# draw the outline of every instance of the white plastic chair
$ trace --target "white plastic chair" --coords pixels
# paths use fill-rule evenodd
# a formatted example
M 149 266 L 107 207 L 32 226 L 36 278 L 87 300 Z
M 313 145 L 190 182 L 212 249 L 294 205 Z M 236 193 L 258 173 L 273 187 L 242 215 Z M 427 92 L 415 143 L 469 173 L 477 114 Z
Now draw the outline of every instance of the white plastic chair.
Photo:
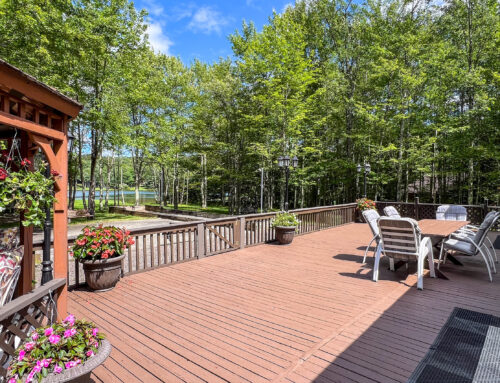
M 442 205 L 437 208 L 436 215 L 436 220 L 445 220 L 466 221 L 467 219 L 467 212 L 466 208 L 460 205 Z
M 483 221 L 477 230 L 474 235 L 458 232 L 452 235 L 452 238 L 444 242 L 440 252 L 439 263 L 441 263 L 443 252 L 445 253 L 445 261 L 447 251 L 453 250 L 466 255 L 471 256 L 481 255 L 486 265 L 490 281 L 492 283 L 492 274 L 491 270 L 496 273 L 495 263 L 492 256 L 484 242 L 489 231 L 495 223 L 498 218 L 498 214 L 488 214 Z M 482 251 L 484 247 L 486 251 Z
M 377 249 L 377 253 L 375 257 L 375 263 L 373 277 L 375 283 L 378 279 L 380 259 L 382 254 L 389 258 L 391 270 L 394 270 L 394 261 L 417 262 L 417 288 L 422 291 L 423 287 L 424 261 L 427 256 L 431 277 L 435 278 L 434 264 L 432 244 L 429 237 L 421 238 L 421 233 L 416 221 L 409 218 L 401 218 L 381 217 L 378 221 L 379 233 L 381 242 Z
M 367 262 L 366 261 L 367 253 L 371 245 L 375 240 L 376 244 L 376 247 L 374 251 L 373 256 L 375 256 L 378 247 L 380 242 L 379 231 L 377 222 L 380 217 L 377 211 L 373 209 L 365 210 L 362 213 L 365 220 L 369 225 L 373 236 L 366 249 L 364 254 L 363 263 Z
M 398 212 L 394 206 L 387 206 L 382 210 L 384 210 L 384 214 L 388 217 L 395 218 L 401 218 L 400 214 Z

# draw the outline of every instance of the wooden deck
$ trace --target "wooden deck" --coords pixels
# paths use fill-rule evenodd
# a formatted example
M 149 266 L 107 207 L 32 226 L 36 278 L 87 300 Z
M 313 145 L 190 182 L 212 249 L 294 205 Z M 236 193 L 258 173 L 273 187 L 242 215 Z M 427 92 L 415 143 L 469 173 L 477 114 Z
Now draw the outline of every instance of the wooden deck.
M 404 267 L 392 274 L 384 265 L 378 284 L 371 281 L 372 257 L 364 267 L 361 262 L 364 249 L 370 238 L 368 225 L 351 224 L 298 237 L 290 246 L 260 245 L 126 277 L 111 292 L 99 293 L 74 291 L 69 294 L 69 310 L 75 315 L 93 320 L 106 333 L 114 348 L 106 363 L 95 371 L 94 380 L 98 382 L 222 382 L 267 382 L 404 382 L 424 355 L 455 305 L 500 316 L 500 276 L 495 274 L 494 283 L 489 283 L 486 270 L 481 263 L 468 261 L 465 267 L 450 265 L 440 268 L 450 280 L 424 278 L 424 291 L 417 291 L 415 275 L 408 276 Z

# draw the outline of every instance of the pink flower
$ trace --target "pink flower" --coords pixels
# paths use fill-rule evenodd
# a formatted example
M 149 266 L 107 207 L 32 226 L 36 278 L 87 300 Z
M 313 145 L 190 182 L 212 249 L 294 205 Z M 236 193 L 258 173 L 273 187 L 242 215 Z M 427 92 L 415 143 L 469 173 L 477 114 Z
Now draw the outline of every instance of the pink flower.
M 54 331 L 52 327 L 50 327 L 46 329 L 44 333 L 46 335 L 44 336 L 48 336 L 52 335 Z
M 27 383 L 29 383 L 33 381 L 34 376 L 36 372 L 33 369 L 28 376 L 26 380 Z
M 82 362 L 79 359 L 75 361 L 72 361 L 65 363 L 65 368 L 68 369 L 72 368 L 76 366 Z
M 35 341 L 39 338 L 39 334 L 36 332 L 35 331 L 32 335 L 32 339 Z
M 33 342 L 29 342 L 27 343 L 26 343 L 24 348 L 25 348 L 26 351 L 31 351 L 34 347 L 35 343 Z
M 38 362 L 36 366 L 33 368 L 32 372 L 37 373 L 39 373 L 41 371 L 42 367 L 42 365 Z
M 18 377 L 17 373 L 15 376 L 9 379 L 8 383 L 17 383 Z
M 61 337 L 59 335 L 53 334 L 49 337 L 49 342 L 52 344 L 56 344 L 60 341 Z
M 65 318 L 63 322 L 66 323 L 67 323 L 71 326 L 73 326 L 75 322 L 75 318 L 73 314 L 72 316 L 71 314 L 69 315 Z
M 43 359 L 40 363 L 40 364 L 42 367 L 47 368 L 49 367 L 52 360 L 52 358 L 47 358 L 49 359 Z
M 94 354 L 93 350 L 89 350 L 86 352 L 86 356 L 89 357 L 95 356 L 94 355 Z
M 93 336 L 97 336 L 99 332 L 99 329 L 97 328 L 93 328 L 92 333 Z
M 68 338 L 71 337 L 77 333 L 76 329 L 73 328 L 65 330 L 64 334 L 64 338 Z
M 62 367 L 61 367 L 58 365 L 57 364 L 54 368 L 54 373 L 57 374 L 61 373 L 63 371 Z
M 26 352 L 25 350 L 20 350 L 18 360 L 21 361 L 24 359 Z

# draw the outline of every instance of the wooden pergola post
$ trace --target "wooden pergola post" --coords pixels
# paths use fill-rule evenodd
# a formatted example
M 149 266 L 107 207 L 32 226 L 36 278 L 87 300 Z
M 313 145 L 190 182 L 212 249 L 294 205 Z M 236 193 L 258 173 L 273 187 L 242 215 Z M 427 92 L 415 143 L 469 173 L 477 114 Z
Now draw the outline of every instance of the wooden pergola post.
M 60 174 L 55 180 L 54 226 L 53 224 L 54 275 L 55 279 L 63 278 L 67 280 L 68 270 L 67 210 L 68 165 L 67 140 L 68 125 L 70 120 L 76 117 L 82 108 L 80 104 L 7 63 L 0 59 L 0 135 L 12 139 L 9 133 L 15 130 L 22 133 L 18 136 L 21 140 L 21 156 L 28 159 L 33 163 L 34 154 L 38 149 L 42 150 L 51 168 Z M 20 234 L 24 249 L 24 255 L 18 289 L 19 295 L 24 295 L 32 290 L 32 285 L 34 266 L 33 257 L 33 227 L 21 227 Z M 67 314 L 67 283 L 57 295 L 58 312 L 59 320 Z

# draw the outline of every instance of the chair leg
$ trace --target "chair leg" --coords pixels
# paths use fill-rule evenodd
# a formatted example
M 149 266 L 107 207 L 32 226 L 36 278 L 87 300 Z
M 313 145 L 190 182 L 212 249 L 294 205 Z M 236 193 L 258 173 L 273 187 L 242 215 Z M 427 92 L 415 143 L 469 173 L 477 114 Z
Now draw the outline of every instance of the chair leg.
M 363 259 L 363 262 L 361 263 L 365 263 L 366 261 L 367 253 L 372 243 L 375 239 L 377 237 L 373 237 L 366 248 Z
M 380 246 L 378 246 L 376 255 L 375 256 L 374 266 L 373 273 L 373 281 L 377 282 L 378 281 L 379 267 L 380 262 L 381 252 Z
M 423 256 L 419 256 L 417 264 L 417 289 L 419 290 L 423 290 L 423 266 L 425 257 Z
M 493 270 L 493 273 L 497 273 L 495 264 L 493 256 L 491 253 L 489 248 L 483 243 L 484 249 L 486 250 L 485 252 L 487 255 L 490 261 L 491 266 Z
M 440 255 L 439 256 L 438 266 L 437 267 L 439 271 L 440 268 L 440 264 L 441 266 L 442 259 L 444 248 L 444 239 L 441 243 Z
M 484 260 L 488 271 L 490 282 L 492 282 L 492 276 L 488 259 L 487 257 L 481 249 L 480 247 L 479 250 L 479 251 Z
M 436 278 L 436 276 L 434 268 L 434 262 L 432 245 L 429 241 L 428 246 L 429 253 L 427 255 L 427 257 L 429 265 L 430 275 L 432 278 Z

